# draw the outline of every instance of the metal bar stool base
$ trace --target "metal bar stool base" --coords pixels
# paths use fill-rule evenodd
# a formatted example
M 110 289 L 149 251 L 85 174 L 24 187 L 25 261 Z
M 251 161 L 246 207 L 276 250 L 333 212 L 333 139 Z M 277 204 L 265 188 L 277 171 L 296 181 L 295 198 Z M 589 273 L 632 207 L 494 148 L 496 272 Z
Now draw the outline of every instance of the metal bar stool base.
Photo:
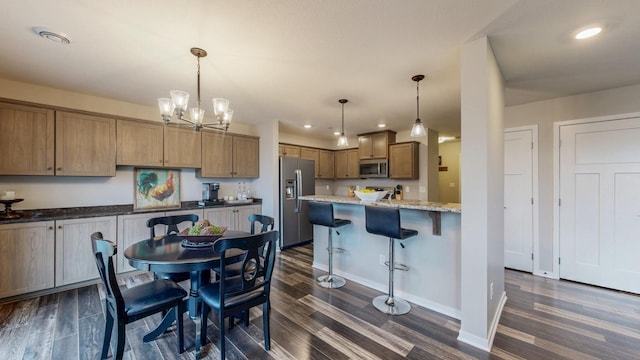
M 339 288 L 344 286 L 346 282 L 347 281 L 343 278 L 339 276 L 333 275 L 322 275 L 317 278 L 317 284 L 322 287 L 325 288 Z
M 372 302 L 375 308 L 380 311 L 387 314 L 392 315 L 403 315 L 408 313 L 411 309 L 411 305 L 406 301 L 398 298 L 394 298 L 391 304 L 387 304 L 390 299 L 388 295 L 382 295 L 375 298 Z

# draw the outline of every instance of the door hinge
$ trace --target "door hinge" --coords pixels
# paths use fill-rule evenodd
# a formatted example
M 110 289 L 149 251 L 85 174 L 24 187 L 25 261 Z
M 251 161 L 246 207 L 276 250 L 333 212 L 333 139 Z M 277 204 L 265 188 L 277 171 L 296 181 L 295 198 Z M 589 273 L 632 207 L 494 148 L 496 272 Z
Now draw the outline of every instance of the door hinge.
M 534 149 L 534 144 L 535 143 L 531 142 L 531 149 Z
M 532 262 L 534 259 L 534 255 L 535 254 L 531 253 L 531 258 Z
M 561 264 L 561 259 L 560 256 L 558 259 L 558 263 Z
M 534 200 L 532 196 L 531 201 L 531 205 L 535 204 L 534 203 Z
M 559 197 L 558 202 L 558 206 L 561 206 L 561 200 Z

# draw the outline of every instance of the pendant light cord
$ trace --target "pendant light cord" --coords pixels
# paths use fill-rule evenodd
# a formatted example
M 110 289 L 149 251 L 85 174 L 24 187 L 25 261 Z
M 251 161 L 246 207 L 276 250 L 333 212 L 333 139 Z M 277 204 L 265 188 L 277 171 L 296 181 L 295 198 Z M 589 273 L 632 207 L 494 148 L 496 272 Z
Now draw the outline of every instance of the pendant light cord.
M 419 115 L 419 81 L 420 80 L 416 81 L 416 91 L 417 95 L 416 100 L 416 108 L 417 120 L 420 120 Z
M 200 56 L 197 56 L 197 108 L 200 109 L 201 102 L 200 89 Z

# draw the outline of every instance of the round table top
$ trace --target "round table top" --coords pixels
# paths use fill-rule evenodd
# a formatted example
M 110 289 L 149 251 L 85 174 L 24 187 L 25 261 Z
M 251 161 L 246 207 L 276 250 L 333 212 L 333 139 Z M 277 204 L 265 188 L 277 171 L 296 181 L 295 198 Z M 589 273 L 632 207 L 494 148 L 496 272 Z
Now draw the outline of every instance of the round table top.
M 182 242 L 183 238 L 178 235 L 168 235 L 161 238 L 147 239 L 136 243 L 130 246 L 124 251 L 124 255 L 128 260 L 130 264 L 138 269 L 157 272 L 187 272 L 208 269 L 218 265 L 220 260 L 220 254 L 214 251 L 212 246 L 194 249 L 183 247 Z M 223 238 L 248 236 L 249 232 L 228 230 L 224 233 Z M 244 253 L 241 250 L 233 249 L 226 252 L 228 261 Z

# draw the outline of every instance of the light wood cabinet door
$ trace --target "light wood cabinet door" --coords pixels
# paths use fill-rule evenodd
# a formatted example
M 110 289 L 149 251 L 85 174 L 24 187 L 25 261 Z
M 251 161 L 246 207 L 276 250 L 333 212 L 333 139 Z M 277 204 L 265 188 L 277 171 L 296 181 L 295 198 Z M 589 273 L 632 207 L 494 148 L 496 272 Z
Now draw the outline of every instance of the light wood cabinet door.
M 163 166 L 164 127 L 161 123 L 156 124 L 147 122 L 126 120 L 118 119 L 116 124 L 117 134 L 117 152 L 116 165 L 146 166 L 151 166 L 156 167 Z
M 164 127 L 164 166 L 174 168 L 201 168 L 201 152 L 202 154 L 201 132 L 194 131 L 192 127 L 184 127 L 168 125 Z
M 279 149 L 280 156 L 293 157 L 300 157 L 300 147 L 298 146 L 284 144 L 280 144 Z
M 201 177 L 208 177 L 229 178 L 233 177 L 233 136 L 222 133 L 207 131 L 202 131 L 202 169 L 196 170 L 196 174 Z
M 316 171 L 317 178 L 322 179 L 334 179 L 334 152 L 327 150 L 319 150 L 319 164 Z
M 235 212 L 233 211 L 236 207 L 222 207 L 220 208 L 205 208 L 203 218 L 209 220 L 211 224 L 218 226 L 226 226 L 228 229 L 233 230 L 235 225 Z
M 393 144 L 389 146 L 389 170 L 390 168 L 389 177 L 393 179 L 419 179 L 419 143 L 415 142 L 407 142 L 403 143 Z
M 4 103 L 0 103 L 0 155 L 0 175 L 54 175 L 54 160 L 55 156 L 54 139 L 54 110 Z
M 55 286 L 61 286 L 71 284 L 83 281 L 95 279 L 99 277 L 92 248 L 90 235 L 97 231 L 102 232 L 104 239 L 116 242 L 116 216 L 64 220 L 56 221 L 55 260 Z
M 54 287 L 55 253 L 55 242 L 54 221 L 0 225 L 0 298 L 18 295 Z
M 259 178 L 259 138 L 240 136 L 233 136 L 233 176 L 241 178 Z
M 55 174 L 62 176 L 115 176 L 116 156 L 116 124 L 115 119 L 68 112 L 56 112 L 55 134 L 56 162 Z
M 249 215 L 254 214 L 261 214 L 261 205 L 248 205 L 246 206 L 240 206 L 235 209 L 235 230 L 250 232 L 250 224 L 248 220 Z
M 383 131 L 374 133 L 359 135 L 359 158 L 362 159 L 388 158 L 388 145 L 395 142 L 395 132 L 391 131 Z
M 150 231 L 146 224 L 149 219 L 163 215 L 162 211 L 158 213 L 150 213 L 126 215 L 117 216 L 117 241 L 118 251 L 116 255 L 116 273 L 122 273 L 132 271 L 137 269 L 129 265 L 128 261 L 124 256 L 125 249 L 137 242 L 149 238 Z
M 335 152 L 335 179 L 352 179 L 359 178 L 359 154 L 358 149 L 349 149 L 347 150 L 340 150 Z

